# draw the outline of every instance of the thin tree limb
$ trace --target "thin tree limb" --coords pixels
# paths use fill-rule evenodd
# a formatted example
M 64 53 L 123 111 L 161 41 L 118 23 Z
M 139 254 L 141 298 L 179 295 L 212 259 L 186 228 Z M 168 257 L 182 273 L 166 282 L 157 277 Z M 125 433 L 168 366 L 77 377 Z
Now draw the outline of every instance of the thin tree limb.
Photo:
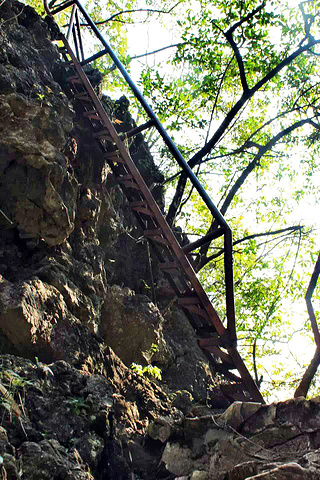
M 313 119 L 304 119 L 296 122 L 280 132 L 269 140 L 264 146 L 260 146 L 259 151 L 252 160 L 243 171 L 231 188 L 224 201 L 219 211 L 223 214 L 224 216 L 232 201 L 252 171 L 258 166 L 263 155 L 264 155 L 275 146 L 277 142 L 297 128 L 299 128 L 305 124 L 313 122 Z M 208 263 L 206 256 L 210 246 L 210 243 L 201 248 L 200 253 L 199 266 L 199 270 Z M 215 221 L 214 219 L 207 233 L 211 232 L 216 226 Z
M 250 20 L 265 7 L 266 3 L 264 0 L 256 9 L 252 10 L 249 14 L 242 18 L 231 27 L 230 28 L 228 31 L 229 32 L 232 34 L 236 29 L 244 23 L 248 22 Z
M 313 293 L 317 283 L 320 272 L 320 252 L 314 268 L 314 271 L 311 277 L 305 297 L 306 302 L 309 315 L 316 345 L 316 350 L 314 356 L 305 372 L 299 385 L 294 394 L 294 397 L 302 396 L 306 397 L 312 380 L 320 364 L 320 338 L 319 331 L 314 311 L 311 300 Z
M 225 214 L 233 199 L 249 175 L 260 162 L 261 158 L 270 150 L 275 146 L 277 142 L 290 133 L 294 130 L 308 123 L 310 124 L 312 120 L 308 118 L 296 122 L 280 132 L 269 140 L 265 145 L 260 147 L 258 154 L 254 158 L 248 165 L 244 170 L 235 183 L 228 194 L 220 210 L 223 215 Z
M 311 299 L 320 273 L 320 252 L 315 265 L 313 274 L 312 274 L 311 278 L 305 297 L 306 302 L 309 316 L 313 332 L 316 345 L 319 350 L 320 348 L 320 336 L 318 327 Z
M 320 364 L 320 349 L 317 348 L 315 352 L 314 356 L 309 365 L 303 376 L 299 385 L 295 391 L 294 395 L 294 399 L 301 396 L 306 397 L 312 380 L 317 371 L 318 368 Z
M 179 178 L 175 193 L 172 201 L 170 205 L 166 219 L 168 223 L 170 226 L 173 224 L 176 214 L 181 203 L 185 188 L 188 178 L 185 173 L 182 173 Z
M 302 46 L 283 60 L 275 67 L 271 70 L 253 87 L 243 92 L 241 97 L 230 110 L 214 134 L 205 146 L 201 149 L 189 160 L 188 164 L 192 169 L 206 155 L 212 150 L 226 130 L 237 114 L 247 101 L 251 99 L 258 90 L 259 90 L 282 70 L 297 58 L 298 56 L 307 51 L 312 47 L 320 43 L 320 40 L 314 40 L 303 46 Z
M 301 231 L 304 227 L 299 225 L 297 226 L 287 227 L 283 229 L 280 229 L 275 231 L 259 233 L 249 235 L 237 240 L 233 243 L 233 247 L 248 240 L 250 240 L 256 238 L 274 235 L 279 235 L 283 233 L 289 232 L 292 233 L 297 231 Z M 224 254 L 224 248 L 221 248 L 219 251 L 208 257 L 203 258 L 197 269 L 197 271 L 198 271 L 211 261 L 215 259 Z
M 215 111 L 219 96 L 221 92 L 223 82 L 225 78 L 227 72 L 231 64 L 234 57 L 232 56 L 226 67 L 220 80 L 218 89 L 211 112 L 210 118 L 209 125 L 206 136 L 205 144 L 207 143 L 209 135 L 209 131 L 211 127 L 214 111 Z
M 123 10 L 116 13 L 111 16 L 107 19 L 101 21 L 95 22 L 95 25 L 101 25 L 107 23 L 111 21 L 115 21 L 115 19 L 119 16 L 123 14 L 132 13 L 138 13 L 142 12 L 155 13 L 167 14 L 171 13 L 173 9 L 177 7 L 181 2 L 181 0 L 180 0 L 168 10 L 162 10 L 146 8 L 134 9 Z M 88 24 L 81 24 L 81 26 L 88 26 Z
M 239 70 L 240 79 L 242 86 L 244 92 L 245 92 L 249 89 L 247 81 L 242 57 L 240 53 L 240 51 L 233 38 L 231 29 L 230 29 L 225 33 L 224 34 L 225 38 L 227 39 L 234 53 L 235 58 L 236 58 Z
M 151 52 L 147 52 L 143 54 L 137 55 L 130 57 L 130 60 L 132 60 L 144 57 L 150 55 L 158 53 L 167 49 L 178 47 L 184 45 L 188 43 L 189 42 L 182 42 L 180 43 L 174 44 L 163 47 L 155 50 Z

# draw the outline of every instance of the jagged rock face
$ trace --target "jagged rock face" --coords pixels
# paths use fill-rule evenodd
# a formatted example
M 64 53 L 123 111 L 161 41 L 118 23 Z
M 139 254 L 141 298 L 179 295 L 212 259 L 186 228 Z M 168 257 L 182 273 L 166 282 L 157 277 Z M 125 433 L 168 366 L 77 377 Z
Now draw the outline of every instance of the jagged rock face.
M 62 87 L 66 87 L 65 77 L 71 74 L 61 68 L 58 51 L 51 41 L 56 28 L 51 21 L 45 22 L 30 8 L 17 2 L 8 0 L 1 5 L 0 12 L 2 23 L 0 34 L 0 110 L 3 121 L 0 127 L 0 273 L 1 277 L 0 326 L 6 351 L 32 357 L 36 355 L 48 361 L 63 358 L 77 364 L 87 356 L 79 352 L 79 345 L 88 345 L 84 349 L 87 354 L 90 349 L 92 335 L 98 332 L 107 283 L 105 264 L 106 251 L 100 246 L 99 236 L 101 229 L 110 248 L 116 242 L 122 229 L 121 208 L 123 197 L 113 183 L 107 189 L 104 182 L 109 181 L 108 170 L 103 159 L 98 158 L 81 120 L 77 124 L 77 116 Z
M 63 152 L 69 134 L 72 128 L 73 109 L 53 77 L 54 66 L 58 58 L 57 52 L 51 42 L 51 37 L 47 24 L 39 19 L 32 9 L 21 4 L 4 2 L 1 6 L 1 15 L 4 22 L 0 32 L 0 112 L 2 120 L 0 128 L 0 199 L 2 212 L 0 221 L 3 228 L 17 228 L 24 234 L 36 239 L 43 238 L 48 245 L 55 245 L 63 242 L 70 234 L 74 228 L 75 210 L 78 184 L 67 171 L 67 160 Z
M 197 344 L 195 333 L 182 315 L 161 292 L 161 276 L 156 290 L 157 306 L 150 301 L 151 267 L 157 276 L 157 261 L 149 253 L 124 197 L 90 136 L 88 128 L 68 90 L 66 79 L 70 72 L 61 68 L 58 52 L 51 42 L 57 31 L 51 20 L 43 21 L 29 8 L 13 0 L 7 0 L 0 5 L 0 111 L 2 118 L 0 129 L 0 333 L 1 351 L 13 354 L 0 357 L 0 413 L 2 420 L 0 431 L 0 470 L 3 478 L 9 480 L 159 480 L 250 480 L 319 479 L 320 446 L 319 401 L 301 399 L 269 406 L 236 403 L 224 412 L 210 409 L 206 404 L 222 409 L 230 404 L 221 393 Z M 163 182 L 143 138 L 140 134 L 130 147 L 130 152 L 148 184 Z M 163 369 L 162 388 L 138 375 L 124 365 L 107 345 L 112 345 L 125 362 L 154 362 Z M 105 109 L 120 122 L 119 131 L 135 127 L 125 97 L 116 102 L 104 97 Z M 161 206 L 161 185 L 153 189 Z M 100 75 L 90 70 L 94 85 L 98 84 Z M 158 350 L 150 352 L 151 343 L 158 344 Z M 35 355 L 40 361 L 53 364 L 34 363 Z
M 148 382 L 125 367 L 110 349 L 100 356 L 100 374 L 92 372 L 92 363 L 88 360 L 80 372 L 64 361 L 58 361 L 50 365 L 36 363 L 17 357 L 2 355 L 0 360 L 2 366 L 0 374 L 1 395 L 6 385 L 5 404 L 0 402 L 0 412 L 2 420 L 0 430 L 0 453 L 2 478 L 9 480 L 105 480 L 130 480 L 133 471 L 132 452 L 139 452 L 140 458 L 133 468 L 140 468 L 141 478 L 155 479 L 162 468 L 158 466 L 163 446 L 158 445 L 154 452 L 147 453 L 142 457 L 143 434 L 150 421 L 160 415 L 170 414 L 168 398 L 159 388 L 152 388 Z
M 166 309 L 170 301 L 157 292 L 159 310 L 150 302 L 152 277 L 157 275 L 157 261 L 149 250 L 123 195 L 93 140 L 87 124 L 71 94 L 66 80 L 73 72 L 61 66 L 58 51 L 51 41 L 56 34 L 56 27 L 50 19 L 43 21 L 32 9 L 13 0 L 8 0 L 1 5 L 0 16 L 4 20 L 0 34 L 0 110 L 3 120 L 0 127 L 0 274 L 0 332 L 4 351 L 32 358 L 36 355 L 45 362 L 64 358 L 79 367 L 89 354 L 95 355 L 96 334 L 102 335 L 127 364 L 153 361 L 162 369 L 165 382 L 173 391 L 188 390 L 196 401 L 205 401 L 214 382 L 205 358 L 199 349 L 195 335 L 183 315 Z M 130 153 L 149 186 L 154 183 L 153 192 L 162 208 L 161 183 L 164 179 L 157 169 L 143 137 L 140 133 L 130 144 Z M 116 120 L 119 132 L 130 130 L 135 124 L 128 110 L 129 101 L 123 97 L 114 103 L 106 95 L 102 99 L 109 115 Z M 94 85 L 98 85 L 102 75 L 88 67 L 88 74 Z M 141 352 L 147 352 L 154 342 L 159 349 L 148 361 Z M 132 293 L 124 293 L 127 287 Z
M 320 479 L 319 464 L 320 459 L 319 422 L 320 405 L 319 398 L 308 401 L 302 398 L 262 407 L 258 404 L 236 402 L 221 415 L 209 415 L 193 418 L 186 418 L 180 423 L 170 424 L 170 419 L 167 420 L 168 432 L 164 440 L 165 448 L 162 457 L 167 469 L 174 474 L 176 479 L 183 480 L 285 480 L 293 479 L 314 480 Z M 162 417 L 149 426 L 149 434 L 158 438 L 156 425 L 163 425 L 166 421 Z
M 134 362 L 143 363 L 149 363 L 154 355 L 150 348 L 152 344 L 157 345 L 163 357 L 170 361 L 170 354 L 165 343 L 163 336 L 163 326 L 164 320 L 155 306 L 146 296 L 141 295 L 137 295 L 131 290 L 127 288 L 122 290 L 119 286 L 114 286 L 107 291 L 101 323 L 100 332 L 106 342 L 124 362 L 127 366 Z

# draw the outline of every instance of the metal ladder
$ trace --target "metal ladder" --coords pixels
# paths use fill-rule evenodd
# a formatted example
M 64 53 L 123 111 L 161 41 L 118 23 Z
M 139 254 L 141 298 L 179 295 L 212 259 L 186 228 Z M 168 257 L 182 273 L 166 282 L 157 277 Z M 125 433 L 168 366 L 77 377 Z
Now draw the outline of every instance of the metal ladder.
M 50 12 L 54 15 L 73 4 L 67 38 L 73 37 L 75 48 L 74 52 L 65 36 L 61 35 L 64 46 L 61 50 L 65 59 L 67 68 L 74 68 L 74 73 L 68 80 L 74 99 L 78 102 L 92 132 L 92 137 L 97 143 L 103 157 L 108 164 L 128 200 L 130 208 L 136 217 L 144 236 L 151 245 L 158 258 L 160 267 L 168 281 L 180 307 L 184 312 L 195 331 L 198 338 L 199 345 L 215 372 L 220 372 L 233 383 L 222 386 L 222 391 L 232 400 L 264 402 L 263 398 L 237 350 L 233 300 L 233 292 L 230 300 L 230 288 L 227 292 L 227 315 L 229 314 L 227 327 L 224 326 L 198 279 L 188 258 L 189 253 L 210 240 L 225 235 L 225 251 L 232 254 L 231 231 L 215 205 L 213 209 L 218 226 L 213 232 L 199 241 L 181 247 L 135 164 L 123 140 L 154 126 L 158 128 L 159 121 L 153 113 L 149 121 L 125 134 L 118 134 L 113 124 L 96 94 L 82 66 L 88 63 L 90 59 L 85 60 L 80 32 L 79 10 L 86 21 L 92 20 L 77 0 L 73 2 L 64 2 Z M 230 262 L 226 265 L 225 270 L 230 272 Z M 101 55 L 97 54 L 95 58 L 110 52 L 104 50 Z M 235 374 L 230 370 L 238 370 L 240 376 Z M 196 187 L 199 192 L 198 180 L 196 179 Z M 212 211 L 212 203 L 210 199 L 209 207 Z M 205 201 L 207 196 L 202 197 Z

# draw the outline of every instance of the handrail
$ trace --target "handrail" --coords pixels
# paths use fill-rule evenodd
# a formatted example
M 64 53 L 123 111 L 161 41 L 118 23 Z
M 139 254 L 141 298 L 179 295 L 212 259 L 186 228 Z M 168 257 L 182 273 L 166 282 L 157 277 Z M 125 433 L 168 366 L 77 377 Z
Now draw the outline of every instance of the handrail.
M 79 0 L 75 0 L 75 4 L 77 5 L 83 16 L 105 48 L 107 52 L 117 67 L 144 109 L 150 119 L 154 120 L 156 128 L 175 159 L 187 175 L 214 217 L 218 220 L 219 224 L 227 229 L 230 229 L 226 221 L 211 199 L 186 161 L 164 128 L 160 121 L 156 116 L 144 97 L 129 75 L 125 68 L 117 56 L 103 36 Z
M 236 342 L 235 318 L 234 295 L 233 267 L 232 240 L 232 231 L 221 213 L 215 205 L 186 161 L 176 146 L 138 88 L 133 81 L 118 57 L 97 27 L 84 7 L 79 0 L 75 0 L 72 2 L 66 1 L 58 5 L 50 14 L 55 14 L 72 5 L 77 6 L 85 20 L 104 47 L 103 53 L 109 55 L 136 97 L 148 116 L 153 122 L 155 127 L 165 143 L 172 155 L 197 191 L 211 213 L 213 217 L 224 230 L 224 249 L 225 251 L 224 260 L 226 295 L 227 327 L 231 335 L 232 340 Z M 101 55 L 97 54 L 90 58 L 97 58 Z M 72 23 L 74 26 L 74 18 L 72 18 Z M 82 63 L 88 63 L 85 59 Z M 70 24 L 69 30 L 72 28 Z

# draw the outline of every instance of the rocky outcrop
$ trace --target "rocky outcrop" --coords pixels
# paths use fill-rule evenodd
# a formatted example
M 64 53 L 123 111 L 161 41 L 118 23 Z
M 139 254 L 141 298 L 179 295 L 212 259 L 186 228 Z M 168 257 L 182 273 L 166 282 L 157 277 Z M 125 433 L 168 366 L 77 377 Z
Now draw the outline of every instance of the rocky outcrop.
M 102 350 L 99 362 L 88 357 L 80 371 L 61 359 L 49 365 L 38 361 L 31 361 L 11 355 L 1 355 L 0 386 L 1 395 L 0 410 L 2 421 L 0 432 L 0 465 L 2 477 L 8 480 L 66 479 L 75 480 L 158 480 L 162 479 L 173 480 L 318 480 L 320 456 L 320 398 L 309 400 L 301 398 L 270 405 L 235 402 L 225 412 L 190 403 L 184 415 L 174 405 L 176 399 L 169 398 L 162 389 L 128 369 L 110 349 Z
M 127 365 L 136 362 L 145 364 L 152 362 L 163 370 L 164 381 L 171 390 L 188 390 L 194 400 L 205 402 L 209 398 L 214 380 L 206 360 L 198 346 L 195 334 L 182 314 L 168 307 L 171 299 L 162 293 L 163 279 L 157 268 L 158 263 L 144 240 L 128 205 L 90 134 L 88 125 L 70 91 L 66 78 L 73 73 L 61 65 L 59 54 L 52 41 L 58 30 L 50 18 L 44 21 L 30 8 L 12 0 L 8 0 L 0 6 L 0 15 L 3 21 L 0 36 L 0 111 L 3 121 L 0 127 L 0 275 L 0 330 L 4 352 L 15 353 L 30 358 L 36 356 L 46 362 L 63 359 L 79 366 L 89 354 L 95 355 L 96 335 L 101 336 L 119 355 Z M 148 184 L 153 184 L 153 193 L 163 209 L 161 184 L 163 177 L 156 167 L 144 138 L 140 133 L 130 144 L 130 153 Z M 129 103 L 125 96 L 114 102 L 102 95 L 104 106 L 120 132 L 132 129 L 135 124 L 128 110 Z M 100 73 L 87 66 L 87 72 L 94 86 L 99 89 Z M 157 345 L 152 354 L 146 355 L 153 343 Z
M 157 478 L 157 471 L 161 472 L 162 467 L 158 468 L 159 458 L 159 448 L 142 456 L 145 430 L 151 420 L 160 415 L 168 415 L 170 403 L 166 395 L 158 387 L 153 387 L 145 380 L 125 367 L 111 350 L 106 350 L 99 365 L 100 373 L 92 371 L 98 364 L 94 367 L 89 358 L 80 372 L 65 361 L 58 361 L 49 365 L 39 362 L 35 363 L 15 356 L 1 356 L 0 388 L 3 400 L 0 404 L 2 423 L 0 430 L 0 454 L 2 478 L 9 480 L 36 479 L 56 480 L 60 479 L 79 480 L 101 479 L 119 480 L 132 478 L 132 470 L 141 468 L 142 478 Z M 140 452 L 140 459 L 135 457 L 133 468 L 133 451 Z
M 284 480 L 288 479 L 315 480 L 320 479 L 319 466 L 320 457 L 319 424 L 320 402 L 318 398 L 308 401 L 301 397 L 294 400 L 266 406 L 253 403 L 234 402 L 223 414 L 213 414 L 194 417 L 186 417 L 177 424 L 161 418 L 151 424 L 148 431 L 153 438 L 161 440 L 165 445 L 161 460 L 169 471 L 179 480 Z M 167 425 L 166 436 L 158 435 L 163 425 Z
M 61 66 L 59 54 L 52 42 L 58 31 L 51 18 L 44 21 L 30 8 L 14 0 L 7 0 L 0 5 L 0 207 L 0 401 L 0 473 L 5 480 L 106 480 L 173 480 L 318 479 L 320 439 L 319 401 L 302 399 L 266 406 L 236 403 L 231 405 L 220 389 L 221 379 L 215 376 L 198 346 L 194 331 L 166 292 L 166 285 L 121 191 L 91 138 L 86 122 L 68 88 L 67 78 L 71 72 Z M 163 177 L 156 167 L 143 136 L 139 134 L 130 146 L 131 155 L 163 208 L 161 184 Z M 105 95 L 103 104 L 121 132 L 135 126 L 125 97 L 113 102 Z M 143 366 L 150 364 L 162 368 L 162 382 L 143 377 Z M 101 74 L 88 67 L 88 74 L 98 90 Z M 143 365 L 136 373 L 128 367 L 133 362 Z

